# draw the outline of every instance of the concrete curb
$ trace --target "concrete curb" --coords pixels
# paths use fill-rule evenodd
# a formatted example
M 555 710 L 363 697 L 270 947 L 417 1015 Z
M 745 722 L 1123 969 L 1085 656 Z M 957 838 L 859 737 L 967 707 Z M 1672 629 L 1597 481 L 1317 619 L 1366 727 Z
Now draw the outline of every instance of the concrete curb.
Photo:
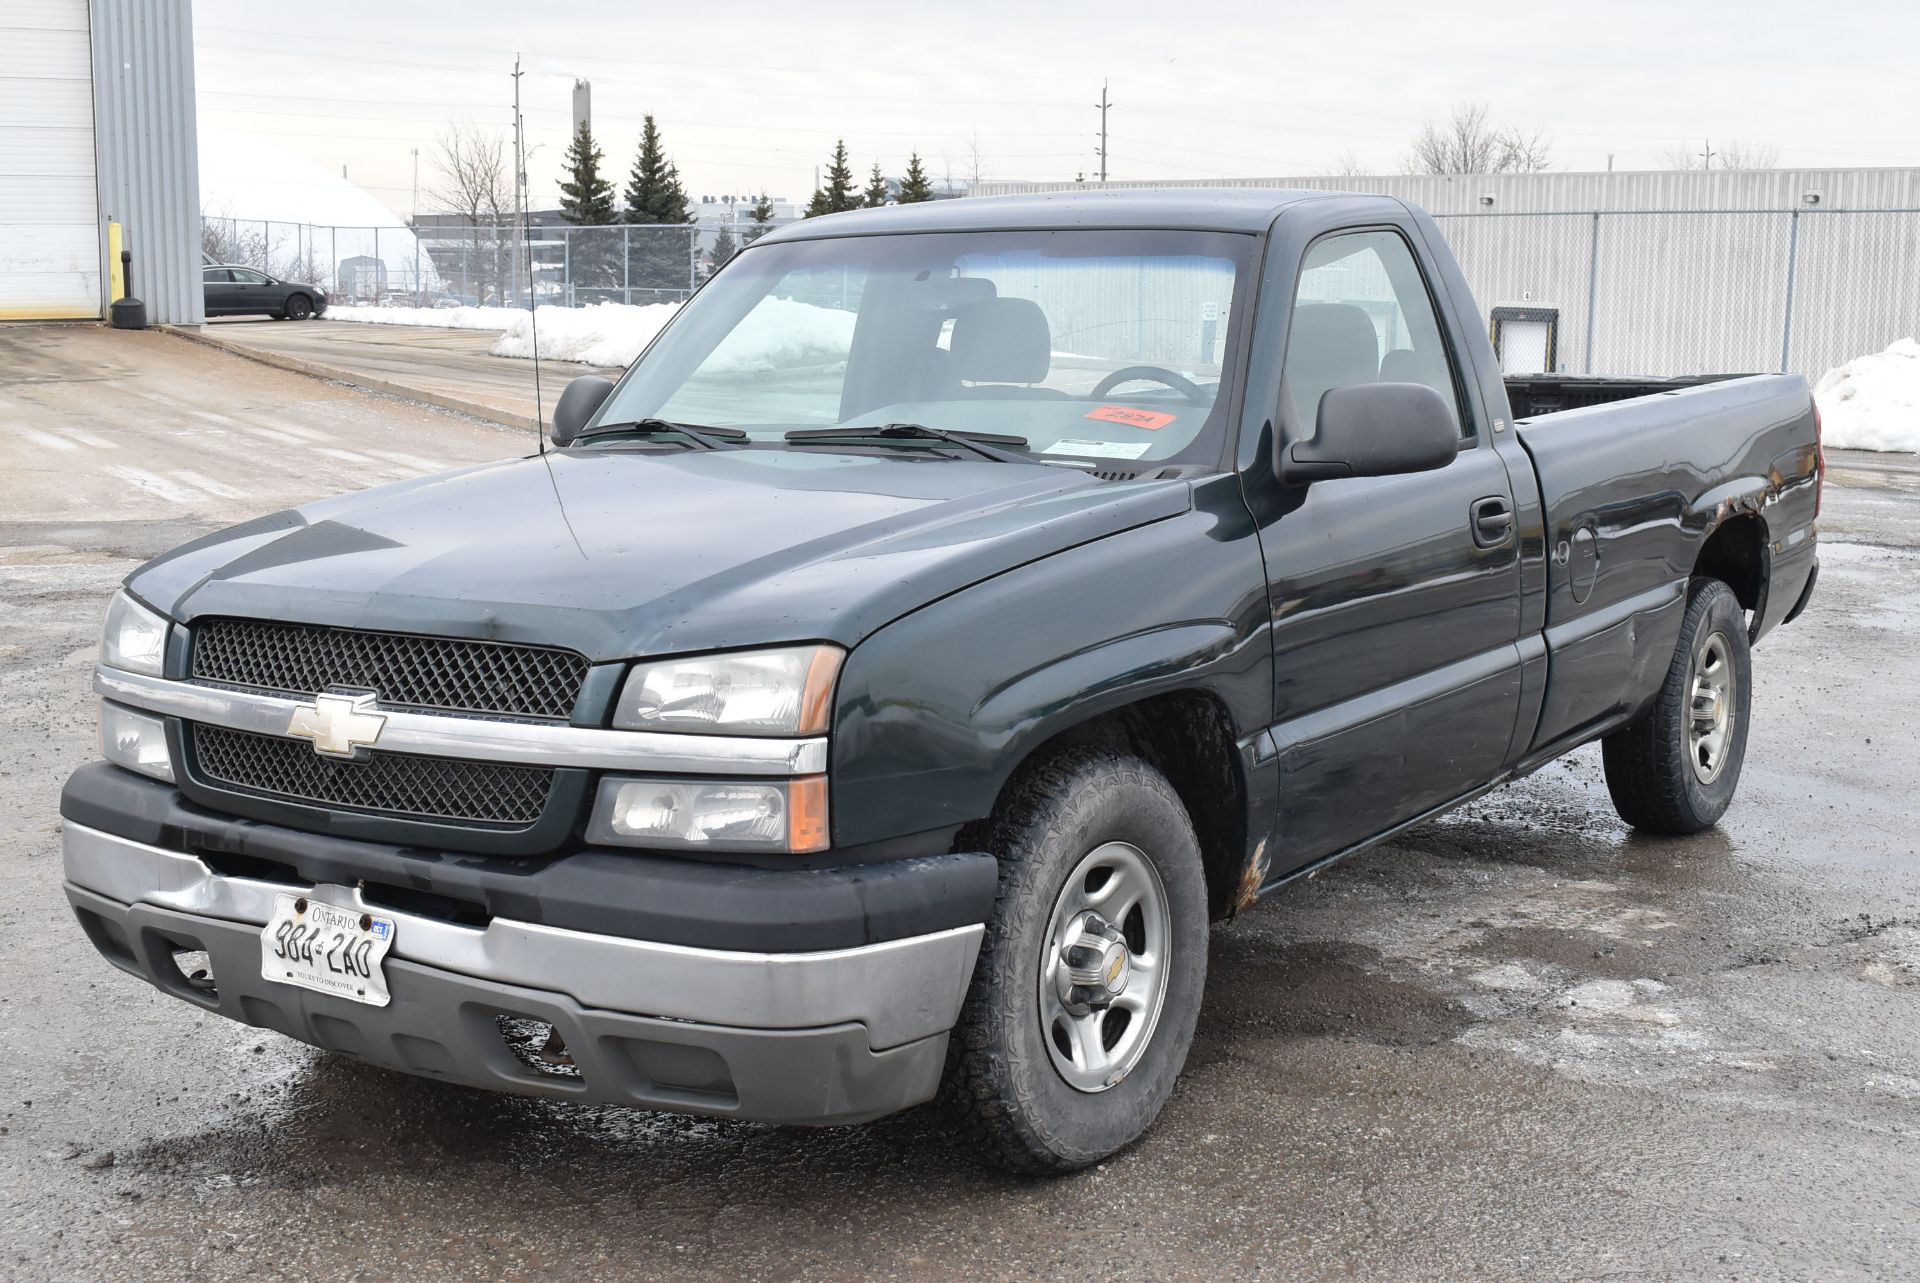
M 151 328 L 271 367 L 389 395 L 465 415 L 512 429 L 534 431 L 542 427 L 533 418 L 481 403 L 439 393 L 327 364 L 265 351 L 212 334 L 196 327 L 162 323 Z

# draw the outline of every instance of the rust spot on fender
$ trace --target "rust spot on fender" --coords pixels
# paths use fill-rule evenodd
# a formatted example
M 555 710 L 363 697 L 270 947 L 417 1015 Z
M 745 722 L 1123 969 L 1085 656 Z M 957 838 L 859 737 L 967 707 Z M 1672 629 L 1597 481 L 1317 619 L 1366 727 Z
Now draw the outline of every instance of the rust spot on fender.
M 1234 914 L 1251 907 L 1257 900 L 1260 888 L 1265 880 L 1269 865 L 1268 840 L 1262 839 L 1249 860 L 1241 878 L 1232 907 Z

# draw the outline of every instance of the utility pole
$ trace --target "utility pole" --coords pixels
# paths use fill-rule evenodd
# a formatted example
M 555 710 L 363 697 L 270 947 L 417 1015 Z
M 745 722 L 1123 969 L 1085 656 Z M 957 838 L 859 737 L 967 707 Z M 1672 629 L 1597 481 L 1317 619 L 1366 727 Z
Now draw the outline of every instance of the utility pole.
M 1705 149 L 1701 155 L 1703 162 L 1703 169 L 1710 172 L 1712 160 L 1717 153 L 1711 148 L 1710 139 L 1704 140 L 1705 144 Z
M 411 151 L 413 166 L 412 198 L 410 211 L 412 220 L 417 223 L 418 211 L 418 176 L 419 148 L 414 146 Z
M 1108 98 L 1108 81 L 1103 78 L 1102 97 L 1097 105 L 1100 115 L 1099 146 L 1097 153 L 1099 161 L 1099 182 L 1106 183 L 1108 176 L 1107 118 L 1109 109 L 1113 105 Z

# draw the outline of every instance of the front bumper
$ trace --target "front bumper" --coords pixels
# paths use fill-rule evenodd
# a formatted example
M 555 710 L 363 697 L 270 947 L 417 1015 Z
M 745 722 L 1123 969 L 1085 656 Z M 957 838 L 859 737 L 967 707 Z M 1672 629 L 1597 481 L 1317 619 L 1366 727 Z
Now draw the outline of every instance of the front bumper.
M 984 930 L 978 923 L 852 947 L 779 953 L 704 948 L 627 938 L 495 916 L 475 926 L 362 899 L 358 886 L 219 874 L 197 855 L 91 828 L 68 817 L 63 836 L 67 896 L 94 944 L 111 963 L 205 1009 L 389 1068 L 504 1091 L 766 1121 L 817 1124 L 861 1122 L 931 1098 Z M 259 936 L 278 894 L 291 890 L 391 917 L 397 925 L 386 965 L 392 1002 L 380 1009 L 271 982 L 261 977 Z M 526 1021 L 552 1025 L 574 1062 L 564 1070 L 524 1053 Z M 173 961 L 177 951 L 205 951 L 214 987 L 195 986 Z

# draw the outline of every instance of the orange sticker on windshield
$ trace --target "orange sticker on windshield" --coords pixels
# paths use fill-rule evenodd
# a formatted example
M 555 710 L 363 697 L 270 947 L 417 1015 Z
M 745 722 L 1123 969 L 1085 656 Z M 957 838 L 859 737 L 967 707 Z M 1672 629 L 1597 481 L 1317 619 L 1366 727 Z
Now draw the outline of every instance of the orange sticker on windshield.
M 1175 421 L 1176 415 L 1115 405 L 1106 405 L 1097 408 L 1083 416 L 1088 419 L 1125 425 L 1151 430 L 1157 430 Z

